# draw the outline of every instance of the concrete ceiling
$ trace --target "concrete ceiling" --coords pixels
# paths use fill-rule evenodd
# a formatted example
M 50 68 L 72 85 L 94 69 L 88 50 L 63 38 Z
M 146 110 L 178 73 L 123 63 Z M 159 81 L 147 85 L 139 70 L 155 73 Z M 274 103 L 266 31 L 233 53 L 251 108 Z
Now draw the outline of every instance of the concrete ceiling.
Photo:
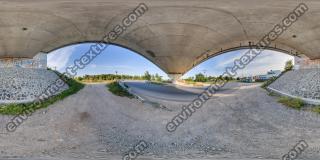
M 196 0 L 22 0 L 0 0 L 0 57 L 32 57 L 39 52 L 49 52 L 67 45 L 84 42 L 99 41 L 116 25 L 121 23 L 123 18 L 143 1 L 150 8 L 141 18 L 124 33 L 114 43 L 131 49 L 143 55 L 168 73 L 184 73 L 205 59 L 218 54 L 222 50 L 233 48 L 253 42 L 257 42 L 294 9 L 301 2 L 293 0 Z M 320 58 L 319 48 L 320 44 L 320 0 L 307 0 L 303 1 L 309 6 L 309 11 L 294 24 L 279 38 L 271 45 L 284 50 L 301 53 L 312 59 Z

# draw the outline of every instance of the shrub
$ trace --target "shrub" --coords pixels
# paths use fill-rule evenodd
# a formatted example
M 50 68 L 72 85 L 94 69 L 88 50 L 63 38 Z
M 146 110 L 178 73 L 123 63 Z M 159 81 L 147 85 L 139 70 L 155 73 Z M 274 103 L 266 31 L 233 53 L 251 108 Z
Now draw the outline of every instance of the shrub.
M 297 109 L 301 109 L 304 105 L 304 103 L 301 99 L 295 98 L 284 97 L 280 97 L 278 101 L 279 102 L 291 108 Z
M 263 83 L 261 87 L 265 89 L 277 79 L 276 77 L 273 77 Z
M 312 111 L 320 114 L 320 106 L 316 106 L 312 108 Z
M 271 96 L 277 96 L 279 95 L 273 92 L 269 92 L 268 95 Z
M 156 81 L 152 81 L 149 83 L 156 85 L 164 85 L 164 83 L 162 82 Z
M 289 71 L 293 69 L 293 64 L 292 60 L 290 60 L 286 62 L 285 67 L 285 71 Z
M 125 97 L 133 98 L 133 95 L 131 94 L 126 90 L 121 87 L 118 82 L 113 82 L 107 85 L 109 91 L 114 94 L 118 96 Z

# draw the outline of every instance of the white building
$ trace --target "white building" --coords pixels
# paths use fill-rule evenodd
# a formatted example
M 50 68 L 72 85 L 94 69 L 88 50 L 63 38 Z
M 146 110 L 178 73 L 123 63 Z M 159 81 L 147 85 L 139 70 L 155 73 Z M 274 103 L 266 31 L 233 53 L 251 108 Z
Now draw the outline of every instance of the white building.
M 264 81 L 268 80 L 273 77 L 277 77 L 281 75 L 282 71 L 278 70 L 271 70 L 269 71 L 268 71 L 266 75 L 259 75 L 254 77 L 255 81 Z

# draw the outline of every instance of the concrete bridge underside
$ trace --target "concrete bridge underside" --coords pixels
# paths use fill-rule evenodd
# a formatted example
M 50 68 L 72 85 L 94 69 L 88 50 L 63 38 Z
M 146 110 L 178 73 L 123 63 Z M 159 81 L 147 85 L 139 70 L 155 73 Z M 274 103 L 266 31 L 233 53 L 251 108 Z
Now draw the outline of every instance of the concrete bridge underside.
M 248 45 L 250 43 L 256 43 L 287 15 L 295 9 L 299 2 L 291 0 L 270 0 L 266 1 L 248 0 L 235 0 L 231 1 L 221 0 L 125 0 L 28 0 L 21 1 L 2 0 L 0 4 L 0 58 L 13 57 L 30 58 L 40 52 L 49 52 L 67 45 L 85 42 L 99 41 L 117 25 L 122 23 L 122 19 L 128 15 L 140 3 L 144 3 L 150 8 L 136 23 L 128 28 L 114 43 L 132 49 L 147 58 L 168 73 L 173 74 L 182 74 L 209 57 L 219 55 L 221 51 Z M 309 6 L 309 11 L 288 29 L 284 34 L 271 44 L 271 46 L 293 53 L 303 54 L 312 59 L 320 59 L 319 49 L 320 43 L 320 0 L 308 0 L 304 2 Z

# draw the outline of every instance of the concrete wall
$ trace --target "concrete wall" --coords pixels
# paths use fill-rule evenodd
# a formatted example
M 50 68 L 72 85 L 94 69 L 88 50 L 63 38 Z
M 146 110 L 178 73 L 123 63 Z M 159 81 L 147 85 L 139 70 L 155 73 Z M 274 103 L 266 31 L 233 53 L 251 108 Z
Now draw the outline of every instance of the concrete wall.
M 13 68 L 11 67 L 18 68 L 16 67 L 23 68 L 27 68 L 42 69 L 46 69 L 47 67 L 47 54 L 43 53 L 40 53 L 35 56 L 35 57 L 31 59 L 23 58 L 6 58 L 0 59 L 0 68 Z
M 307 57 L 303 55 L 300 57 L 296 57 L 295 55 L 294 60 L 294 65 L 295 65 L 294 69 L 298 70 L 299 69 L 304 69 L 319 68 L 320 70 L 320 59 L 318 59 L 312 60 Z

